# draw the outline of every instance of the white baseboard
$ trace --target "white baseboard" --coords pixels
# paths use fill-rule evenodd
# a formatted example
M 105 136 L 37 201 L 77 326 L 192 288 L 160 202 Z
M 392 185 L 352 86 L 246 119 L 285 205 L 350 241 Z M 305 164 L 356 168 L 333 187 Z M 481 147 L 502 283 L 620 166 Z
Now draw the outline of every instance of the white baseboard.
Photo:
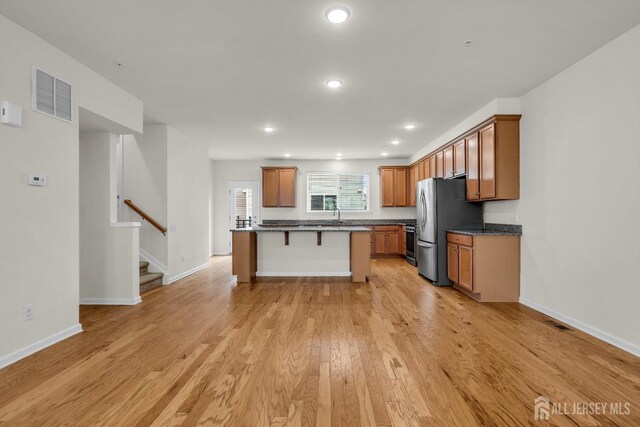
M 210 265 L 210 261 L 206 263 L 201 265 L 193 268 L 184 272 L 167 279 L 167 283 L 163 284 L 167 285 L 186 277 L 208 267 Z
M 23 348 L 0 358 L 0 369 L 5 367 L 39 351 L 61 341 L 81 332 L 82 332 L 82 326 L 79 322 L 78 324 L 58 332 Z
M 141 302 L 142 300 L 140 296 L 132 298 L 80 298 L 80 305 L 135 305 Z
M 640 356 L 640 346 L 622 339 L 575 319 L 560 313 L 554 310 L 536 303 L 523 297 L 520 297 L 519 302 L 524 305 L 549 316 L 561 321 L 601 340 L 621 349 L 637 356 Z
M 226 253 L 218 252 L 214 252 L 209 255 L 211 256 L 227 256 L 232 254 L 228 252 Z
M 157 270 L 162 273 L 166 276 L 168 273 L 168 267 L 162 263 L 145 250 L 139 247 L 139 256 L 145 261 L 149 262 L 153 269 Z
M 312 277 L 349 277 L 352 275 L 350 271 L 344 272 L 280 272 L 270 272 L 258 271 L 255 276 L 262 277 L 303 277 L 307 276 Z

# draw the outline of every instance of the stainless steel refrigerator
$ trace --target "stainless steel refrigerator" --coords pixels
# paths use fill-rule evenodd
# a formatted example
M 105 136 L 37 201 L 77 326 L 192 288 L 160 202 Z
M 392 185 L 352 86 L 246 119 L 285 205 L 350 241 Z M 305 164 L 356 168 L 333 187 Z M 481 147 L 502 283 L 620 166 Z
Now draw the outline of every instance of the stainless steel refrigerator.
M 451 179 L 431 178 L 417 183 L 416 188 L 417 224 L 416 230 L 418 247 L 417 259 L 419 273 L 438 286 L 447 286 L 452 285 L 447 276 L 447 241 L 446 230 L 451 229 L 471 230 L 483 228 L 483 218 L 482 209 L 479 203 L 471 203 L 466 201 L 466 183 L 464 179 Z

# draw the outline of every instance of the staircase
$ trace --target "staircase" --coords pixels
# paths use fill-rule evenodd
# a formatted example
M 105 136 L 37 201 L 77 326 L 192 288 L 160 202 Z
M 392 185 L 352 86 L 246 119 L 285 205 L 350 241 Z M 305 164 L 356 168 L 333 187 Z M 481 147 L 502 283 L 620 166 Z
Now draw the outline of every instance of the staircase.
M 143 261 L 139 261 L 139 270 L 140 278 L 139 283 L 140 291 L 141 295 L 142 293 L 158 287 L 162 285 L 163 274 L 159 273 L 149 272 L 148 270 L 149 262 Z

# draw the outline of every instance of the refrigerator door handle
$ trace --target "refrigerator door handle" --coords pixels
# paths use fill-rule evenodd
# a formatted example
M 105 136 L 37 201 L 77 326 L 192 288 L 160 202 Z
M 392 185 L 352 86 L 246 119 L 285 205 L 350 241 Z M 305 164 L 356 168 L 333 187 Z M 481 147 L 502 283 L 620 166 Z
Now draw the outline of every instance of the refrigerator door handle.
M 424 189 L 421 189 L 420 194 L 420 217 L 419 219 L 421 228 L 424 234 L 425 226 L 426 226 L 427 214 L 426 200 L 424 192 Z
M 424 242 L 422 241 L 418 241 L 418 245 L 422 247 L 427 247 L 427 248 L 435 246 L 433 244 Z

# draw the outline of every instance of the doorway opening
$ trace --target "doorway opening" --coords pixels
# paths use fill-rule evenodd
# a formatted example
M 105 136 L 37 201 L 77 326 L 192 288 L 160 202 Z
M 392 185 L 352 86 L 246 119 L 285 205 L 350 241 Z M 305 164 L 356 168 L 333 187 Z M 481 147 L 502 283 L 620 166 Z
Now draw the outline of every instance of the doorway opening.
M 229 204 L 229 228 L 231 229 L 243 224 L 247 226 L 250 222 L 253 227 L 258 224 L 260 213 L 259 207 L 260 205 L 260 188 L 258 182 L 230 182 L 228 186 Z M 232 252 L 231 237 L 231 231 L 228 234 L 228 248 L 230 254 Z

